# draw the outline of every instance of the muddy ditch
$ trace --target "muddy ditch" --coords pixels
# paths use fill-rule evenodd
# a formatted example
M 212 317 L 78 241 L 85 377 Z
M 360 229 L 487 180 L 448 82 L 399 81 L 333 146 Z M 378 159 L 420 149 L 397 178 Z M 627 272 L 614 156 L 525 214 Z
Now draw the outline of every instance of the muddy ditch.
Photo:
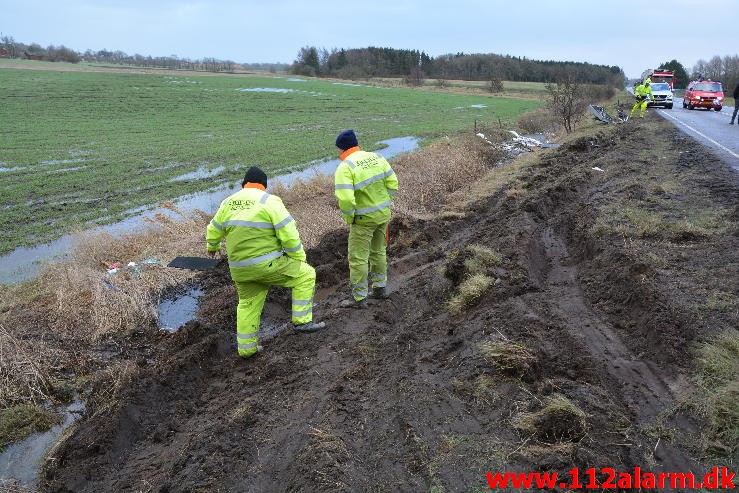
M 517 184 L 517 194 L 498 189 L 459 213 L 428 219 L 396 216 L 391 224 L 391 299 L 373 302 L 366 310 L 341 310 L 337 303 L 347 295 L 346 231 L 329 233 L 307 256 L 317 268 L 319 296 L 315 315 L 329 324 L 325 331 L 301 335 L 283 329 L 265 342 L 265 351 L 245 361 L 236 358 L 234 330 L 236 297 L 224 262 L 200 278 L 203 291 L 198 317 L 170 336 L 150 341 L 156 351 L 151 361 L 139 360 L 129 380 L 106 405 L 93 404 L 69 438 L 60 445 L 43 479 L 43 491 L 472 491 L 486 488 L 486 471 L 567 471 L 574 467 L 706 472 L 707 467 L 731 461 L 708 457 L 702 445 L 702 423 L 681 404 L 690 396 L 691 344 L 737 322 L 732 311 L 710 312 L 695 310 L 708 272 L 723 291 L 735 288 L 736 278 L 725 264 L 739 265 L 736 233 L 710 231 L 689 241 L 669 233 L 629 237 L 628 230 L 604 227 L 606 204 L 634 202 L 634 182 L 656 186 L 645 189 L 645 198 L 678 179 L 682 200 L 648 202 L 667 217 L 675 206 L 730 208 L 736 201 L 736 183 L 696 144 L 679 140 L 678 132 L 651 113 L 644 121 L 619 126 L 544 152 Z M 490 281 L 457 315 L 446 309 L 449 300 L 475 271 Z M 288 292 L 272 289 L 262 319 L 275 326 L 288 320 Z M 645 157 L 654 137 L 688 148 L 688 154 L 671 153 L 655 166 Z M 488 251 L 497 254 L 490 264 L 475 263 L 465 251 Z

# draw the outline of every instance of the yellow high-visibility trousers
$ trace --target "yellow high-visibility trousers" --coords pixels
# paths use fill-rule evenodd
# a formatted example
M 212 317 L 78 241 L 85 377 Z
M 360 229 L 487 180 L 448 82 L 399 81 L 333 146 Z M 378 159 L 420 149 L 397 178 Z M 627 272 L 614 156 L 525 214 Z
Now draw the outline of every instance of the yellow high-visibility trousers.
M 236 311 L 237 327 L 236 325 L 238 355 L 246 358 L 259 350 L 259 330 L 262 311 L 269 287 L 273 285 L 292 288 L 291 320 L 296 325 L 312 322 L 312 310 L 316 276 L 314 268 L 305 262 L 283 255 L 282 257 L 247 268 L 231 269 L 239 300 Z
M 386 287 L 387 283 L 386 231 L 387 223 L 377 225 L 367 225 L 351 224 L 348 241 L 348 260 L 350 272 L 350 281 L 352 289 L 352 296 L 356 302 L 368 297 L 369 280 L 374 288 Z
M 644 101 L 637 101 L 633 107 L 631 111 L 631 115 L 633 115 L 636 110 L 639 109 L 640 111 L 640 117 L 643 117 L 646 112 L 647 108 L 648 101 L 646 100 L 642 100 Z

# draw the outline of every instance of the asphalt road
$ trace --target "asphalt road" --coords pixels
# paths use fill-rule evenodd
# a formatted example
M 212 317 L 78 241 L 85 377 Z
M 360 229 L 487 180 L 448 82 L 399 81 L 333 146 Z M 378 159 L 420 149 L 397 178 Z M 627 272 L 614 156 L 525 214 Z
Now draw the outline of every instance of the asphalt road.
M 734 107 L 724 106 L 720 112 L 712 110 L 708 111 L 703 109 L 688 110 L 682 107 L 682 99 L 675 97 L 673 109 L 665 109 L 657 108 L 649 109 L 655 111 L 663 117 L 670 121 L 688 135 L 709 147 L 735 170 L 739 172 L 739 124 L 729 125 Z

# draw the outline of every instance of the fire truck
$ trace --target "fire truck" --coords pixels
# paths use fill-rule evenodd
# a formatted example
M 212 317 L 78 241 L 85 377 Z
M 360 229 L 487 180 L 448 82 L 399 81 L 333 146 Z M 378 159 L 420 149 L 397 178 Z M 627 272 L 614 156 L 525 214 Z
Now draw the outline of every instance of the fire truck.
M 673 72 L 669 70 L 653 69 L 647 69 L 642 73 L 641 78 L 642 83 L 648 76 L 650 78 L 652 83 L 662 82 L 666 83 L 670 86 L 670 90 L 674 90 L 673 81 L 674 77 Z

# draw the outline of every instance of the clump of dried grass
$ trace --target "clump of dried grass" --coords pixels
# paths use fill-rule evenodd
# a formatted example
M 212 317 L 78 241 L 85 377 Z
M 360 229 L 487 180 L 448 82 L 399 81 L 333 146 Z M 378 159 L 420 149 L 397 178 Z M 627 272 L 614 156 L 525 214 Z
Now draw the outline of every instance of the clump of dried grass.
M 33 403 L 51 399 L 53 388 L 51 368 L 59 364 L 63 354 L 51 344 L 46 341 L 33 338 L 29 340 L 23 340 L 16 337 L 0 323 L 0 408 L 5 408 L 22 403 Z
M 545 443 L 555 443 L 576 442 L 582 439 L 586 434 L 588 429 L 587 414 L 566 397 L 560 394 L 554 394 L 548 398 L 544 407 L 537 411 L 528 413 L 523 413 L 516 417 L 513 422 L 514 427 L 525 432 L 533 435 L 539 440 Z
M 205 248 L 204 232 L 208 217 L 199 211 L 188 214 L 181 212 L 172 203 L 162 204 L 179 216 L 174 218 L 159 214 L 148 220 L 146 229 L 118 236 L 103 232 L 86 235 L 80 238 L 70 260 L 66 262 L 48 265 L 37 279 L 47 296 L 47 307 L 53 309 L 55 330 L 91 344 L 103 337 L 115 333 L 126 333 L 155 322 L 158 296 L 163 287 L 184 283 L 193 277 L 194 272 L 165 267 L 175 255 L 201 255 Z M 123 267 L 114 275 L 107 274 L 108 266 L 117 262 Z M 146 259 L 154 259 L 159 263 L 144 264 Z M 134 262 L 137 267 L 126 267 L 129 262 Z
M 531 349 L 522 344 L 512 341 L 506 339 L 501 341 L 488 341 L 480 345 L 480 352 L 484 360 L 502 373 L 520 377 L 528 373 L 536 362 L 536 358 Z
M 474 136 L 467 136 L 454 139 L 445 139 L 411 154 L 402 155 L 394 161 L 393 166 L 399 178 L 401 189 L 394 206 L 395 210 L 401 214 L 418 215 L 422 216 L 441 211 L 444 206 L 472 188 L 482 175 L 496 165 L 504 156 L 503 152 Z
M 450 313 L 457 315 L 462 313 L 483 295 L 493 282 L 492 278 L 482 273 L 478 273 L 468 277 L 458 286 L 457 293 L 451 297 L 446 306 Z
M 89 408 L 94 410 L 95 415 L 104 413 L 116 402 L 121 391 L 132 381 L 140 368 L 133 361 L 120 361 L 107 366 L 102 371 L 95 374 L 91 384 L 94 390 L 90 395 L 90 399 L 88 403 Z

